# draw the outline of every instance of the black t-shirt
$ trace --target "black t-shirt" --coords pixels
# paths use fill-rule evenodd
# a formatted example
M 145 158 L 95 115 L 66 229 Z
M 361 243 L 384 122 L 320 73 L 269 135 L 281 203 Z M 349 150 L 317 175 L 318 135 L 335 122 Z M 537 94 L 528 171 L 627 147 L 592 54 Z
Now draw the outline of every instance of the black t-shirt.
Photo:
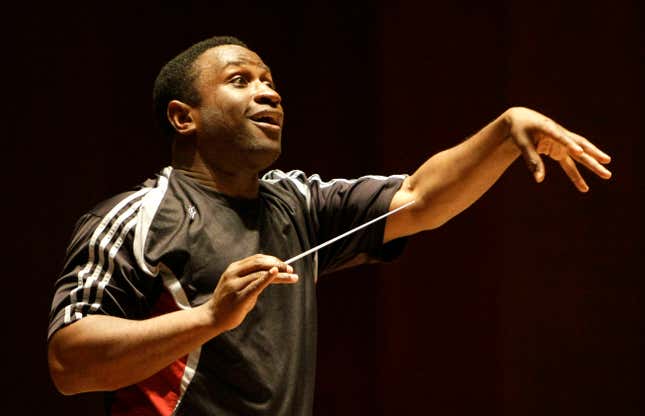
M 132 319 L 141 319 L 199 305 L 209 299 L 222 273 L 230 263 L 257 253 L 269 254 L 285 260 L 386 212 L 403 176 L 367 176 L 354 180 L 336 179 L 326 183 L 316 175 L 308 177 L 300 171 L 271 171 L 261 178 L 258 198 L 249 200 L 225 196 L 168 167 L 137 190 L 122 194 L 100 204 L 80 219 L 69 247 L 63 273 L 57 283 L 50 316 L 49 334 L 90 314 L 103 314 Z M 302 415 L 312 413 L 317 329 L 315 285 L 318 276 L 351 265 L 393 258 L 402 248 L 399 240 L 383 246 L 382 241 L 385 221 L 380 221 L 291 264 L 300 278 L 295 285 L 269 285 L 241 325 L 216 337 L 146 380 L 109 394 L 108 406 L 112 415 Z

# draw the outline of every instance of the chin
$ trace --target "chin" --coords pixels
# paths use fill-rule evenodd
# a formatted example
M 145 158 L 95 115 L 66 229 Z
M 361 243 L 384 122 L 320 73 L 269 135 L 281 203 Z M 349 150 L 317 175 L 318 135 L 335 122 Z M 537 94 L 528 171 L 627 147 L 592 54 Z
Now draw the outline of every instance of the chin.
M 269 153 L 265 154 L 261 159 L 262 159 L 260 163 L 261 167 L 257 170 L 263 170 L 268 168 L 274 164 L 278 159 L 281 153 L 279 149 L 278 150 L 269 154 Z
M 281 153 L 281 147 L 278 141 L 277 145 L 271 146 L 261 145 L 263 146 L 254 146 L 250 148 L 245 152 L 246 154 L 247 163 L 254 166 L 254 170 L 261 171 L 271 166 L 279 157 Z

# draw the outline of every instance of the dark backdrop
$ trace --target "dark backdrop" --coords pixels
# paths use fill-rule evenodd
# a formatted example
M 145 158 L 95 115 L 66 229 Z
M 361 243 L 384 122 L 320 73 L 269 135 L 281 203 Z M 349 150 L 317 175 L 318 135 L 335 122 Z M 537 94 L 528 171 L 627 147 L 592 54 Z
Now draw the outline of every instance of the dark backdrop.
M 9 329 L 3 344 L 5 367 L 5 401 L 15 414 L 99 414 L 101 394 L 62 397 L 48 379 L 45 339 L 50 298 L 74 221 L 101 199 L 130 188 L 169 163 L 169 147 L 151 127 L 150 86 L 161 65 L 190 44 L 215 34 L 234 34 L 245 40 L 272 68 L 286 107 L 285 152 L 276 167 L 320 173 L 324 178 L 411 172 L 427 157 L 466 138 L 511 105 L 525 105 L 543 112 L 595 142 L 613 156 L 613 178 L 606 183 L 587 175 L 592 191 L 579 195 L 557 167 L 549 163 L 546 182 L 537 186 L 518 161 L 475 206 L 438 230 L 411 238 L 406 253 L 393 264 L 362 267 L 327 277 L 319 283 L 320 335 L 316 406 L 316 415 L 480 414 L 487 415 L 639 415 L 642 410 L 643 293 L 642 252 L 642 176 L 636 162 L 643 153 L 643 17 L 638 1 L 616 0 L 600 8 L 588 2 L 545 2 L 517 5 L 507 1 L 458 0 L 438 6 L 409 1 L 304 2 L 288 6 L 280 2 L 174 2 L 72 6 L 20 4 L 6 10 L 3 28 L 3 109 L 5 200 L 11 201 L 5 216 L 3 325 Z

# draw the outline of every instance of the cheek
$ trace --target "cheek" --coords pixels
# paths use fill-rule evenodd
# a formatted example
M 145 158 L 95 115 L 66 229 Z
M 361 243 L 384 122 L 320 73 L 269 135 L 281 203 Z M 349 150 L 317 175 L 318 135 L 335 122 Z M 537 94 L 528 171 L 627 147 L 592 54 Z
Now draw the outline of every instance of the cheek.
M 209 106 L 204 108 L 201 114 L 202 118 L 201 122 L 203 130 L 213 132 L 220 131 L 227 131 L 235 125 L 229 111 L 225 107 L 219 106 Z
M 213 106 L 229 113 L 233 113 L 245 110 L 247 103 L 246 90 L 242 89 L 228 88 L 223 86 L 214 90 L 211 102 Z
M 211 123 L 220 124 L 221 127 L 226 128 L 234 128 L 239 126 L 246 121 L 246 107 L 242 101 L 231 96 L 214 100 L 213 104 L 208 107 L 208 117 Z
M 200 111 L 202 119 L 202 129 L 212 134 L 231 134 L 246 128 L 248 119 L 245 116 L 248 110 L 250 95 L 249 97 L 250 90 L 235 88 L 225 84 L 218 84 L 201 90 L 202 101 L 200 105 Z

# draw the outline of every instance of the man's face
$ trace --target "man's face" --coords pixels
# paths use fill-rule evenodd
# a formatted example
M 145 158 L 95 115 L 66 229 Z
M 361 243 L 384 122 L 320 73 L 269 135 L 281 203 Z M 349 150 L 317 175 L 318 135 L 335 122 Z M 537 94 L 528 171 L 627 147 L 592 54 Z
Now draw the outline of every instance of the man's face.
M 261 170 L 267 167 L 277 159 L 281 150 L 281 136 L 283 121 L 283 112 L 280 95 L 276 91 L 270 71 L 257 54 L 245 48 L 235 45 L 222 45 L 205 51 L 195 62 L 195 70 L 198 75 L 194 83 L 202 101 L 197 107 L 196 120 L 198 145 L 203 155 L 212 163 L 225 170 L 240 169 Z

